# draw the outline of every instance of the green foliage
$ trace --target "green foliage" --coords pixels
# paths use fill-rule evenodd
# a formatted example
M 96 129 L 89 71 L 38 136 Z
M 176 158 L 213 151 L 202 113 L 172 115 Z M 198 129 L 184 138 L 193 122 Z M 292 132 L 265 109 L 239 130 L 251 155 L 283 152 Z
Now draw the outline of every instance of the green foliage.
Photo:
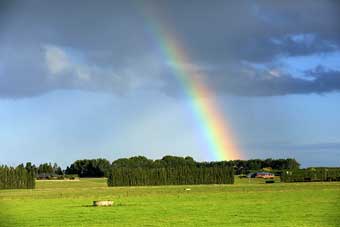
M 36 169 L 36 173 L 39 174 L 57 175 L 63 175 L 63 173 L 61 169 L 62 168 L 58 166 L 57 163 L 54 163 L 53 165 L 50 163 L 42 163 L 44 164 L 40 164 Z
M 108 176 L 109 170 L 110 172 L 111 165 L 109 161 L 105 159 L 95 159 L 87 160 L 89 159 L 86 159 L 82 160 L 78 160 L 74 162 L 71 166 L 66 168 L 65 173 L 68 174 L 76 174 L 80 176 L 81 177 L 104 177 Z
M 112 163 L 112 169 L 107 180 L 108 186 L 124 186 L 157 185 L 205 184 L 232 184 L 234 181 L 233 168 L 228 163 L 222 162 L 217 162 L 203 163 L 195 162 L 191 157 L 181 158 L 183 157 L 166 156 L 159 160 L 153 161 L 141 156 L 125 159 L 119 159 Z
M 35 177 L 34 172 L 30 167 L 29 165 L 26 165 L 27 169 L 22 164 L 15 168 L 13 167 L 4 166 L 0 166 L 0 189 L 31 189 L 35 188 Z
M 310 168 L 306 169 L 302 169 L 290 171 L 284 171 L 282 175 L 281 176 L 281 181 L 284 182 L 301 182 L 322 181 L 340 181 L 340 168 Z
M 252 171 L 257 171 L 263 169 L 271 169 L 275 174 L 280 175 L 283 170 L 294 170 L 299 168 L 300 164 L 294 159 L 267 159 L 263 160 L 259 159 L 247 160 L 222 161 L 218 162 L 195 162 L 193 158 L 189 157 L 184 157 L 164 156 L 162 159 L 153 161 L 142 156 L 137 156 L 137 157 L 118 159 L 112 163 L 112 170 L 109 175 L 108 185 L 112 186 L 131 185 L 153 185 L 176 184 L 216 184 L 233 183 L 233 178 L 230 176 L 231 166 L 235 174 L 246 174 Z

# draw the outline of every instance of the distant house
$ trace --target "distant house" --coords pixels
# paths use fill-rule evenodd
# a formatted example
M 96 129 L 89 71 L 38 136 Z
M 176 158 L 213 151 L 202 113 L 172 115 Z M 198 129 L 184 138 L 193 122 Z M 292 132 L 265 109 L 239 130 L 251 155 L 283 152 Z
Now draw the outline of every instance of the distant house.
M 254 172 L 256 173 L 251 173 L 246 176 L 249 178 L 257 178 L 270 179 L 274 179 L 275 175 L 273 173 L 267 172 Z

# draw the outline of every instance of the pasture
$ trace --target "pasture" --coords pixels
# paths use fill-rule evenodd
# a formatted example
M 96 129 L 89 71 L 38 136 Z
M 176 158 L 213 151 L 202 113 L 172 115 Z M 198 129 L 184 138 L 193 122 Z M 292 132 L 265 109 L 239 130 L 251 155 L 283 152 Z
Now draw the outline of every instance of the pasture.
M 206 185 L 184 186 L 124 187 L 106 187 L 106 179 L 80 179 L 80 181 L 37 181 L 35 190 L 0 190 L 0 227 L 18 226 L 22 227 L 51 226 L 56 227 L 89 226 L 238 226 L 265 227 L 269 226 L 330 227 L 340 226 L 340 182 L 308 183 L 282 183 L 266 184 L 261 180 L 237 179 L 234 185 Z M 91 207 L 93 200 L 114 200 L 114 207 Z M 184 190 L 188 187 L 192 190 Z

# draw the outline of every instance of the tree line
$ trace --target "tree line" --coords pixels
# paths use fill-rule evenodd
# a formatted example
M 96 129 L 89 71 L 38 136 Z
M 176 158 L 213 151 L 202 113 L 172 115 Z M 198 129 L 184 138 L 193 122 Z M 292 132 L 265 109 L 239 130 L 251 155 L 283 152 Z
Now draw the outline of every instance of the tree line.
M 142 156 L 135 157 L 118 159 L 112 162 L 102 158 L 77 160 L 63 170 L 57 163 L 43 163 L 39 165 L 35 165 L 28 161 L 25 166 L 22 164 L 17 167 L 12 167 L 2 166 L 1 180 L 2 184 L 1 188 L 24 187 L 24 180 L 18 180 L 25 175 L 22 171 L 30 171 L 26 175 L 26 178 L 49 179 L 59 179 L 79 177 L 111 177 L 109 185 L 130 185 L 185 184 L 222 183 L 231 183 L 228 176 L 230 169 L 235 175 L 244 174 L 266 168 L 281 172 L 288 170 L 298 170 L 300 165 L 295 159 L 264 159 L 240 160 L 213 162 L 197 162 L 191 157 L 185 157 L 165 156 L 161 159 L 157 160 L 152 160 Z M 27 183 L 26 187 L 34 187 L 32 183 Z M 9 176 L 20 176 L 15 180 Z M 129 177 L 123 179 L 124 175 Z M 27 180 L 27 182 L 31 182 L 33 180 Z
M 299 169 L 288 171 L 290 170 L 284 171 L 281 175 L 281 181 L 284 182 L 304 182 L 331 181 L 340 181 L 340 168 L 309 168 L 305 169 Z
M 247 174 L 254 171 L 260 170 L 265 168 L 275 170 L 280 173 L 283 170 L 293 170 L 298 169 L 300 168 L 300 164 L 297 160 L 290 158 L 286 158 L 288 159 L 266 159 L 262 160 L 260 159 L 240 160 L 236 160 L 230 161 L 234 167 L 235 173 L 237 175 L 243 174 Z
M 25 164 L 25 168 L 29 168 L 34 174 L 36 176 L 40 174 L 46 174 L 57 175 L 61 175 L 64 173 L 61 167 L 56 163 L 52 164 L 53 163 L 44 163 L 37 165 L 30 163 L 32 162 L 28 162 Z
M 29 165 L 26 165 L 26 167 L 22 164 L 16 167 L 0 166 L 0 189 L 31 189 L 35 188 L 35 175 L 33 171 Z
M 192 157 L 181 158 L 173 156 L 164 156 L 162 159 L 153 161 L 142 156 L 137 156 L 135 157 L 117 159 L 111 163 L 109 160 L 101 158 L 76 160 L 64 170 L 56 163 L 44 163 L 37 165 L 35 165 L 29 162 L 25 165 L 28 165 L 37 177 L 42 176 L 77 175 L 80 177 L 108 177 L 112 166 L 132 166 L 136 167 L 141 166 L 149 166 L 154 165 L 162 166 L 166 163 L 174 167 L 179 166 L 188 161 L 192 163 L 194 161 Z M 225 165 L 232 166 L 236 175 L 245 174 L 267 168 L 278 171 L 299 169 L 300 165 L 295 159 L 291 159 L 264 159 L 238 160 L 214 162 L 202 162 L 202 165 L 210 166 L 219 165 Z
M 159 160 L 153 161 L 142 156 L 138 156 L 127 159 L 118 159 L 112 163 L 112 168 L 107 181 L 108 186 L 131 186 L 154 185 L 174 185 L 197 184 L 232 184 L 234 181 L 233 167 L 228 162 L 196 162 L 190 157 L 183 158 L 183 157 L 166 156 Z
M 165 162 L 175 168 L 184 164 L 184 162 L 189 162 L 193 163 L 194 161 L 192 157 L 181 158 L 173 156 L 164 156 L 162 159 L 153 161 L 142 156 L 135 156 L 137 157 L 125 158 L 117 159 L 111 163 L 106 159 L 90 159 L 78 160 L 71 164 L 64 172 L 67 174 L 76 174 L 82 177 L 108 177 L 112 167 L 127 167 L 125 166 L 134 167 L 139 167 L 143 168 L 153 166 L 163 167 Z M 266 168 L 268 168 L 279 173 L 285 170 L 290 170 L 299 169 L 300 165 L 295 159 L 287 158 L 289 159 L 268 159 L 260 160 L 262 159 L 240 160 L 227 161 L 213 162 L 201 162 L 201 164 L 197 164 L 195 165 L 208 166 L 212 167 L 218 165 L 222 165 L 233 166 L 234 174 L 238 175 L 243 174 L 247 174 L 251 172 L 260 170 Z

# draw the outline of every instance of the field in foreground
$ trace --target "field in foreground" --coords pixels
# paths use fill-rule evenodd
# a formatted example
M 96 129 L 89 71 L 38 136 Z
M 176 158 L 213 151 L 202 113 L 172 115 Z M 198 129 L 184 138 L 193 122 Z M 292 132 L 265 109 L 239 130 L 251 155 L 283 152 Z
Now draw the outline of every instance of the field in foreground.
M 335 226 L 340 226 L 340 183 L 285 183 L 265 184 L 261 181 L 236 180 L 235 185 L 166 186 L 144 187 L 120 187 L 112 188 L 106 187 L 106 179 L 82 179 L 78 181 L 38 181 L 36 190 L 0 190 L 0 226 L 35 226 L 121 226 L 252 226 L 256 227 L 277 226 L 304 226 L 309 227 L 318 226 L 322 227 Z M 111 207 L 91 207 L 92 200 L 113 200 L 116 204 Z M 192 188 L 185 192 L 184 188 Z

